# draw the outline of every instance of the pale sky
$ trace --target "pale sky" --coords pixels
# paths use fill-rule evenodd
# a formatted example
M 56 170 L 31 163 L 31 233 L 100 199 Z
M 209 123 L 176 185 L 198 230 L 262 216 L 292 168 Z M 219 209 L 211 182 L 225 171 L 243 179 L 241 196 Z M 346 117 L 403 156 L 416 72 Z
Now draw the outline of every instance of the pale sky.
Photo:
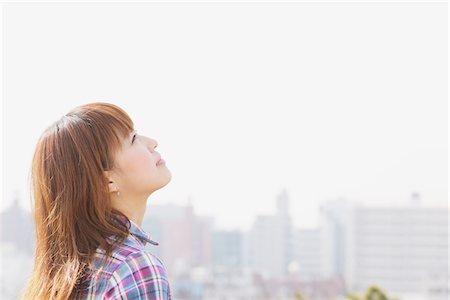
M 119 105 L 130 114 L 139 133 L 155 138 L 159 144 L 158 149 L 172 173 L 172 182 L 149 197 L 149 206 L 168 203 L 185 205 L 189 196 L 198 214 L 215 216 L 218 228 L 249 228 L 256 215 L 274 213 L 276 196 L 286 187 L 291 201 L 291 215 L 297 228 L 317 226 L 318 204 L 338 197 L 372 205 L 405 203 L 413 192 L 420 192 L 424 204 L 445 206 L 447 202 L 448 165 L 448 3 L 148 3 L 8 4 L 3 7 L 3 186 L 1 210 L 10 205 L 17 189 L 24 208 L 29 209 L 28 173 L 35 145 L 44 129 L 75 106 L 88 102 L 105 101 Z

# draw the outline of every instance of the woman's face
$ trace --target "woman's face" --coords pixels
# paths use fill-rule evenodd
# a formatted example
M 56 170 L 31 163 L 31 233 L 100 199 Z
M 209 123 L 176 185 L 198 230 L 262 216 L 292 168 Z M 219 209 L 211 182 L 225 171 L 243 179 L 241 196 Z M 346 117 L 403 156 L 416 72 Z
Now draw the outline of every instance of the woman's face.
M 134 130 L 130 135 L 123 140 L 121 150 L 116 154 L 113 173 L 109 176 L 113 181 L 113 187 L 110 183 L 110 190 L 114 191 L 117 187 L 121 195 L 127 195 L 132 197 L 139 196 L 143 196 L 147 197 L 153 192 L 165 186 L 171 179 L 171 174 L 161 156 L 155 149 L 158 144 L 156 140 L 139 134 Z

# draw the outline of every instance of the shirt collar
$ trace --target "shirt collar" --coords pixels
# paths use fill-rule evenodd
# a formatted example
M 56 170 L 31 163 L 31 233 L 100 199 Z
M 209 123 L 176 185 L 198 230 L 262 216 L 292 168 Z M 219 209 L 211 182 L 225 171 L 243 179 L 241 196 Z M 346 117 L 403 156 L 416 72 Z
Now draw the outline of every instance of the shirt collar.
M 148 242 L 149 243 L 153 245 L 158 246 L 159 244 L 158 242 L 151 240 L 149 235 L 140 227 L 131 220 L 130 221 L 131 224 L 130 229 L 130 234 L 134 235 L 135 236 L 140 240 L 142 241 L 144 245 Z
M 149 243 L 153 245 L 157 246 L 160 244 L 157 242 L 152 240 L 148 234 L 138 225 L 135 223 L 130 219 L 129 220 L 130 227 L 129 228 L 130 234 L 134 236 L 143 243 L 144 247 L 147 243 Z M 115 215 L 115 217 L 119 219 L 124 223 L 128 223 L 126 218 L 120 215 Z

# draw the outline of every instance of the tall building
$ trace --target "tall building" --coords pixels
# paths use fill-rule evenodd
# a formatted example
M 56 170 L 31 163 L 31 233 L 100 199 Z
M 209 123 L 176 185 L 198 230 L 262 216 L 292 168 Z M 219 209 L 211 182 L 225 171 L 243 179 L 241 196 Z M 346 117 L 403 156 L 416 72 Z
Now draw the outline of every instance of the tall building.
M 11 206 L 0 213 L 0 259 L 2 264 L 2 268 L 0 272 L 0 299 L 17 299 L 26 282 L 28 277 L 31 273 L 33 265 L 33 259 L 35 240 L 34 231 L 34 227 L 31 214 L 24 209 L 20 207 L 19 197 L 16 195 Z
M 169 204 L 148 207 L 142 226 L 145 231 L 148 232 L 151 238 L 159 243 L 159 246 L 148 245 L 148 250 L 161 258 L 165 265 L 167 270 L 170 275 L 177 276 L 187 272 L 192 267 L 193 255 L 193 235 L 194 217 L 192 207 Z
M 349 281 L 353 273 L 347 273 L 351 268 L 353 262 L 353 258 L 346 254 L 354 245 L 352 232 L 354 227 L 354 207 L 348 202 L 343 199 L 339 199 L 334 201 L 330 201 L 320 207 L 320 212 L 321 216 L 320 223 L 320 239 L 321 265 L 321 270 L 322 278 L 329 278 L 337 276 L 343 276 Z
M 252 269 L 266 278 L 281 278 L 288 275 L 288 267 L 294 258 L 294 247 L 292 225 L 289 213 L 289 200 L 286 190 L 283 190 L 281 194 L 277 197 L 277 212 L 273 215 L 261 215 L 257 217 L 249 233 L 250 244 L 249 263 Z
M 182 206 L 171 204 L 150 206 L 142 224 L 143 229 L 148 232 L 151 238 L 159 243 L 159 246 L 148 245 L 150 251 L 162 259 L 170 275 L 179 276 L 186 274 L 194 267 L 204 266 L 208 267 L 211 262 L 212 229 L 214 224 L 212 217 L 202 216 L 196 216 L 192 205 Z
M 243 237 L 241 232 L 237 230 L 230 231 L 220 230 L 215 230 L 213 234 L 212 245 L 212 263 L 213 267 L 232 267 L 236 268 L 242 266 L 243 262 Z
M 192 265 L 195 267 L 211 267 L 212 249 L 212 242 L 214 222 L 214 218 L 209 216 L 197 216 L 194 218 L 193 235 L 193 256 Z
M 19 197 L 16 195 L 11 206 L 7 208 L 2 212 L 0 214 L 0 242 L 12 244 L 17 250 L 23 252 L 27 255 L 33 255 L 35 242 L 34 227 L 31 214 L 24 209 L 20 207 Z
M 294 271 L 298 279 L 305 282 L 310 282 L 318 280 L 322 278 L 322 263 L 321 259 L 322 255 L 321 240 L 321 233 L 319 229 L 297 229 L 295 235 L 295 248 L 294 246 L 295 253 L 294 257 L 296 262 Z
M 421 205 L 415 194 L 414 201 L 400 207 L 370 207 L 351 204 L 343 200 L 328 203 L 322 206 L 322 229 L 323 275 L 342 274 L 349 290 L 362 292 L 370 285 L 378 285 L 398 297 L 412 297 L 416 295 L 421 295 L 427 299 L 448 299 L 448 220 L 449 212 L 447 207 L 429 207 Z

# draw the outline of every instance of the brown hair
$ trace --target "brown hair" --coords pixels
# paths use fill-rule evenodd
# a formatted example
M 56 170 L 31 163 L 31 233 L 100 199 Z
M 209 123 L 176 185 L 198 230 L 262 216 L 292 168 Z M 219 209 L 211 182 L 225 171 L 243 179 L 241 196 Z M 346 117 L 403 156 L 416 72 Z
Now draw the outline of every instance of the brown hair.
M 129 218 L 111 207 L 108 180 L 103 172 L 114 168 L 113 156 L 120 149 L 122 139 L 132 131 L 134 126 L 129 116 L 120 108 L 112 104 L 101 102 L 97 102 L 79 106 L 72 110 L 45 130 L 37 144 L 33 158 L 31 171 L 36 241 L 34 267 L 22 295 L 23 299 L 68 299 L 77 287 L 89 262 L 99 247 L 104 248 L 108 257 L 116 245 L 124 240 L 129 233 Z M 114 236 L 113 243 L 107 238 Z M 120 222 L 120 215 L 125 222 Z

